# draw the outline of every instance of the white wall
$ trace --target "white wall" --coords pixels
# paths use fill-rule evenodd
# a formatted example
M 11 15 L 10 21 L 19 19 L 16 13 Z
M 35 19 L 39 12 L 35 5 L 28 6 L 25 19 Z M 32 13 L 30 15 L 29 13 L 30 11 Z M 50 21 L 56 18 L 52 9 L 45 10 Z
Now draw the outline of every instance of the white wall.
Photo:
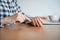
M 20 5 L 22 11 L 29 15 L 34 16 L 42 16 L 53 15 L 57 15 L 55 14 L 60 15 L 60 11 L 59 13 L 60 9 L 60 0 L 18 0 L 18 4 Z
M 48 13 L 54 15 L 60 15 L 60 0 L 48 0 Z

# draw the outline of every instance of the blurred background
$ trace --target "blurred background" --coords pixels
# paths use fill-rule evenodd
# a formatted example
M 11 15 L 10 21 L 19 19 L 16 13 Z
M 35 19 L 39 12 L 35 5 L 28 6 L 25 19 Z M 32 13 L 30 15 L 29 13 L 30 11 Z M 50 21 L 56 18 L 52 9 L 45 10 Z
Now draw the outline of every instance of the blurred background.
M 41 16 L 54 15 L 60 15 L 60 0 L 17 0 L 19 5 L 20 6 L 22 11 L 27 14 L 31 16 Z

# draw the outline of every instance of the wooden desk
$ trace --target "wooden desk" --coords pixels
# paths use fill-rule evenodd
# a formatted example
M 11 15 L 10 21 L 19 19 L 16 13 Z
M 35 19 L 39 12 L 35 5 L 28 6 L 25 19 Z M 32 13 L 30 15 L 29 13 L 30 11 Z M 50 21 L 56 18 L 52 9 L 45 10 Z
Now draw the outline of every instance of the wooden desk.
M 59 37 L 60 33 L 59 35 L 60 32 L 59 27 L 60 29 L 60 25 L 57 26 L 56 24 L 54 28 L 54 25 L 50 25 L 49 27 L 49 25 L 45 25 L 42 27 L 36 27 L 24 24 L 19 24 L 19 26 L 13 28 L 13 29 L 5 27 L 6 28 L 0 28 L 0 40 L 59 40 L 60 36 Z M 57 32 L 59 33 L 56 33 Z
M 13 29 L 5 27 L 6 28 L 1 28 L 0 31 L 0 40 L 35 40 L 40 39 L 38 40 L 42 39 L 42 38 L 44 35 L 45 34 L 43 28 L 31 26 L 24 24 L 19 24 L 21 25 L 17 26 L 17 28 L 14 27 Z

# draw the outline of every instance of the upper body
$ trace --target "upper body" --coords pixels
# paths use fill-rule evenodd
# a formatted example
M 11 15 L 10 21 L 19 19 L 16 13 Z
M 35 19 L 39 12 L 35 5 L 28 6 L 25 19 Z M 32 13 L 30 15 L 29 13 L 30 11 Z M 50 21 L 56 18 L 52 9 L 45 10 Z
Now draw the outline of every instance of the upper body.
M 0 0 L 0 27 L 3 27 L 4 26 L 4 24 L 7 24 L 13 22 L 13 21 L 20 21 L 21 23 L 24 22 L 26 19 L 33 22 L 32 22 L 35 27 L 37 25 L 37 26 L 42 26 L 42 19 L 40 17 L 34 17 L 34 18 L 32 18 L 32 20 L 30 20 L 30 18 L 28 18 L 26 15 L 24 15 L 21 13 L 22 12 L 20 8 L 20 6 L 18 6 L 18 4 L 17 4 L 17 0 Z M 16 16 L 17 14 L 18 16 Z M 14 17 L 15 17 L 15 20 Z M 16 16 L 16 17 L 15 16 Z M 8 18 L 7 18 L 8 17 Z M 4 24 L 3 24 L 4 23 Z

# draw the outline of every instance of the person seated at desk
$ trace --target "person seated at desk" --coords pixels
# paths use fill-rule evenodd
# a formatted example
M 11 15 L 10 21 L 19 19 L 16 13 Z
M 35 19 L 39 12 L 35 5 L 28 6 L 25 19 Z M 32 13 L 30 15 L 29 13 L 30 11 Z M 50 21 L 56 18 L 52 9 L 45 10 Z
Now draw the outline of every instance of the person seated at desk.
M 0 28 L 3 27 L 4 27 L 4 25 L 10 24 L 15 22 L 18 21 L 21 23 L 22 23 L 26 20 L 31 21 L 35 27 L 37 25 L 38 26 L 42 26 L 43 25 L 42 20 L 42 18 L 38 16 L 36 17 L 31 18 L 21 13 L 23 12 L 21 11 L 20 6 L 18 6 L 17 1 L 17 0 L 0 0 Z M 15 15 L 16 15 L 16 16 L 15 17 Z

